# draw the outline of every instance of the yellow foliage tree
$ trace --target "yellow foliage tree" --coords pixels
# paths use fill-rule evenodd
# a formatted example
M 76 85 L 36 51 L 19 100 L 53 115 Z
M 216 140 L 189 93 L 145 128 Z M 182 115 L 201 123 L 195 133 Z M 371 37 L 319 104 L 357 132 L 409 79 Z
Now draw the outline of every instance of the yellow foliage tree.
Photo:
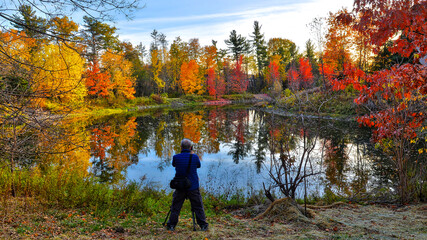
M 182 88 L 185 94 L 198 94 L 200 95 L 204 93 L 204 88 L 203 84 L 204 82 L 203 78 L 199 76 L 199 67 L 195 60 L 191 60 L 188 63 L 184 62 L 181 67 L 181 78 L 180 76 L 181 84 Z
M 159 60 L 159 55 L 158 50 L 154 49 L 153 49 L 150 54 L 151 54 L 151 68 L 153 76 L 153 79 L 156 84 L 158 88 L 158 92 L 163 88 L 165 87 L 165 83 L 159 76 L 162 69 L 162 63 L 160 59 Z
M 52 100 L 57 101 L 74 106 L 79 106 L 84 103 L 84 98 L 87 94 L 86 88 L 82 80 L 82 76 L 84 71 L 84 59 L 73 49 L 61 44 L 46 44 L 48 45 L 43 45 L 33 58 L 34 65 L 38 67 L 34 76 L 37 80 L 38 84 L 36 85 L 37 91 L 44 92 L 46 96 Z

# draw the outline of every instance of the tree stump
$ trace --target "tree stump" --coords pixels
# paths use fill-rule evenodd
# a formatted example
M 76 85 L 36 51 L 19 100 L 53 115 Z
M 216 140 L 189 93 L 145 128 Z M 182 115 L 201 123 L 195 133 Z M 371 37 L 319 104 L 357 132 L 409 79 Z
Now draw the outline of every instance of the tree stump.
M 274 201 L 270 205 L 263 213 L 253 219 L 256 220 L 266 218 L 273 220 L 294 221 L 311 222 L 310 218 L 312 218 L 315 216 L 315 212 L 311 209 L 307 209 L 307 213 L 304 212 L 304 208 L 297 204 L 294 199 L 288 198 L 283 198 Z

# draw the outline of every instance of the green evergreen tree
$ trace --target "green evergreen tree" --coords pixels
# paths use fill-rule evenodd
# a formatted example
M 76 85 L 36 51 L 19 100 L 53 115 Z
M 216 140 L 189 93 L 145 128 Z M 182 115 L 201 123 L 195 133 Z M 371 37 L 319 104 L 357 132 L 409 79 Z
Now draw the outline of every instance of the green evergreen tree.
M 228 46 L 232 53 L 236 62 L 237 62 L 240 56 L 249 52 L 250 52 L 250 45 L 247 41 L 246 38 L 240 35 L 241 34 L 237 35 L 236 30 L 232 30 L 230 33 L 229 39 L 225 40 L 225 42 Z
M 117 28 L 101 22 L 93 17 L 84 16 L 85 29 L 82 34 L 85 42 L 88 47 L 87 52 L 89 61 L 92 61 L 97 58 L 100 50 L 105 49 L 110 49 L 120 51 L 120 42 L 116 33 Z
M 24 31 L 28 37 L 35 38 L 42 38 L 46 37 L 47 24 L 47 20 L 43 18 L 36 16 L 36 12 L 32 8 L 30 5 L 21 5 L 18 10 L 18 14 L 15 14 L 13 18 L 15 19 L 11 22 L 12 26 L 19 30 Z
M 305 55 L 304 55 L 309 61 L 312 68 L 312 72 L 314 77 L 316 80 L 320 78 L 320 76 L 318 62 L 315 55 L 315 47 L 310 38 L 306 43 L 306 48 Z
M 264 34 L 261 33 L 261 26 L 258 21 L 254 21 L 254 31 L 252 36 L 251 34 L 252 40 L 253 38 L 252 43 L 253 47 L 255 50 L 256 57 L 258 70 L 258 76 L 262 76 L 261 75 L 263 71 L 264 67 L 268 65 L 267 54 L 267 48 L 266 43 L 264 39 Z

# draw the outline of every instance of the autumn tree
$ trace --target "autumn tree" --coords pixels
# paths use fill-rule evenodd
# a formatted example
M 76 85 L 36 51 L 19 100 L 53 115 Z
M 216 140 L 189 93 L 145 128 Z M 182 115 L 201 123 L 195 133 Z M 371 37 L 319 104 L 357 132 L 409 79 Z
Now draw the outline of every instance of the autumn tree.
M 78 24 L 71 20 L 66 16 L 62 16 L 64 17 L 55 17 L 49 20 L 48 23 L 49 30 L 59 35 L 60 37 L 73 40 L 73 41 L 77 41 L 81 40 L 81 38 L 77 36 L 78 31 L 79 29 Z
M 159 54 L 157 49 L 152 49 L 150 52 L 151 69 L 152 77 L 153 80 L 157 86 L 157 91 L 159 94 L 161 90 L 164 89 L 165 85 L 165 81 L 159 77 L 162 70 L 162 63 L 160 58 L 159 60 Z
M 202 53 L 200 59 L 200 64 L 204 72 L 208 71 L 206 70 L 212 68 L 216 69 L 217 68 L 216 64 L 217 54 L 217 50 L 216 46 L 212 45 L 208 46 L 206 46 L 202 48 Z
M 193 38 L 189 40 L 188 44 L 187 53 L 190 60 L 195 60 L 197 63 L 199 60 L 199 59 L 201 52 L 201 47 L 198 38 Z
M 144 62 L 146 55 L 146 48 L 141 43 L 135 46 L 134 46 L 129 42 L 126 41 L 121 43 L 121 49 L 120 51 L 124 53 L 124 58 L 129 61 L 132 65 L 131 73 L 133 78 L 135 78 L 134 88 L 135 90 L 135 97 L 142 96 L 144 92 L 150 90 L 148 86 L 151 83 L 148 79 L 148 75 L 147 66 Z
M 300 77 L 297 68 L 296 69 L 295 65 L 291 65 L 291 66 L 288 71 L 287 78 L 288 84 L 290 89 L 294 90 L 295 91 L 299 89 L 299 83 Z
M 239 60 L 236 63 L 231 73 L 230 80 L 226 83 L 229 85 L 229 89 L 230 93 L 239 93 L 237 94 L 243 93 L 247 90 L 248 84 L 248 80 L 246 75 L 242 70 L 242 62 L 243 56 L 240 56 Z
M 351 49 L 353 45 L 353 32 L 352 28 L 346 25 L 340 23 L 337 17 L 341 14 L 348 14 L 348 10 L 342 10 L 334 14 L 331 12 L 327 20 L 328 27 L 328 31 L 326 35 L 326 40 L 323 59 L 325 63 L 332 67 L 336 71 L 344 71 L 344 64 L 352 63 L 351 54 Z
M 203 94 L 204 90 L 203 82 L 204 82 L 203 78 L 200 77 L 199 72 L 199 67 L 196 61 L 193 59 L 188 62 L 184 62 L 181 67 L 181 75 L 180 77 L 181 85 L 185 94 Z
M 119 52 L 115 53 L 110 51 L 107 51 L 101 56 L 103 65 L 105 71 L 109 73 L 111 83 L 113 87 L 113 94 L 117 97 L 123 97 L 127 99 L 133 99 L 135 92 L 134 86 L 135 82 L 135 78 L 132 75 L 132 65 L 124 56 L 124 52 Z
M 278 59 L 276 60 L 270 61 L 267 73 L 265 77 L 266 78 L 267 86 L 269 86 L 271 95 L 276 98 L 279 97 L 282 90 L 282 80 L 281 75 L 279 71 L 279 61 Z
M 284 65 L 288 65 L 289 63 L 297 58 L 298 53 L 298 49 L 295 43 L 290 40 L 281 38 L 270 38 L 268 42 L 268 55 L 270 58 L 274 56 L 280 56 L 281 60 L 281 61 Z
M 170 57 L 170 62 L 172 78 L 171 87 L 172 88 L 174 92 L 180 92 L 180 90 L 182 94 L 182 89 L 179 81 L 181 70 L 181 65 L 185 62 L 189 60 L 188 53 L 188 44 L 185 42 L 179 37 L 177 37 L 173 42 L 171 45 L 169 53 Z
M 313 83 L 313 77 L 311 63 L 310 65 L 309 59 L 302 58 L 301 57 L 299 61 L 300 65 L 300 75 L 299 73 L 300 79 L 300 87 L 307 88 L 311 87 Z
M 110 95 L 110 91 L 113 87 L 113 84 L 111 83 L 110 76 L 109 74 L 105 72 L 101 72 L 99 65 L 97 61 L 93 62 L 90 62 L 88 68 L 86 72 L 86 86 L 88 90 L 88 94 L 91 96 L 98 97 L 102 97 L 106 98 Z
M 216 86 L 215 81 L 216 76 L 215 71 L 215 69 L 211 68 L 209 68 L 207 72 L 207 86 L 208 92 L 210 96 L 217 96 L 217 92 L 215 86 Z
M 220 75 L 216 74 L 215 69 L 212 67 L 207 70 L 207 88 L 209 95 L 213 96 L 217 99 L 222 96 L 225 92 L 225 85 L 224 80 Z
M 56 45 L 54 44 L 47 44 L 40 47 L 40 51 L 34 55 L 34 65 L 38 66 L 37 74 L 34 76 L 39 83 L 34 91 L 39 91 L 45 93 L 45 98 L 58 103 L 61 102 L 72 107 L 82 106 L 85 97 L 87 93 L 86 88 L 82 80 L 82 76 L 84 72 L 84 59 L 73 49 L 63 44 Z
M 401 0 L 390 2 L 371 0 L 364 1 L 356 0 L 354 9 L 352 13 L 343 13 L 337 19 L 341 22 L 368 36 L 372 45 L 376 47 L 375 52 L 389 40 L 394 41 L 393 47 L 389 48 L 391 52 L 407 57 L 415 52 L 413 60 L 408 63 L 397 63 L 390 68 L 374 72 L 365 76 L 357 77 L 351 74 L 343 81 L 334 81 L 334 87 L 340 89 L 345 85 L 352 84 L 354 88 L 360 91 L 359 97 L 355 101 L 358 105 L 375 104 L 373 108 L 368 108 L 369 114 L 359 117 L 358 121 L 363 124 L 374 128 L 373 138 L 387 153 L 391 155 L 397 171 L 399 182 L 398 190 L 402 203 L 410 200 L 411 187 L 417 184 L 415 179 L 408 176 L 410 154 L 409 150 L 413 147 L 411 142 L 416 142 L 425 124 L 427 106 L 426 102 L 427 87 L 426 83 L 427 75 L 427 68 L 425 64 L 420 63 L 419 59 L 427 55 L 427 45 L 425 38 L 427 31 L 425 27 L 427 12 L 427 1 L 405 1 Z M 350 73 L 358 73 L 349 67 Z M 424 167 L 418 166 L 419 172 Z

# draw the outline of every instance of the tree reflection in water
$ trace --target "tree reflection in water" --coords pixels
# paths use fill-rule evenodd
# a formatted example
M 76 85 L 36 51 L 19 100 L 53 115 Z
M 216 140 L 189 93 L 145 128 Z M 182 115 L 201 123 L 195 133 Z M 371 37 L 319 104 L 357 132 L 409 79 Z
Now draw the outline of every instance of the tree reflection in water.
M 102 181 L 116 183 L 125 180 L 136 180 L 145 175 L 165 188 L 170 178 L 172 155 L 180 151 L 180 142 L 183 137 L 191 138 L 195 143 L 195 152 L 201 157 L 203 167 L 221 162 L 223 167 L 218 167 L 223 173 L 208 174 L 212 181 L 216 175 L 215 183 L 221 182 L 224 187 L 233 185 L 237 189 L 244 189 L 251 185 L 246 179 L 245 172 L 242 168 L 253 167 L 255 173 L 250 177 L 258 182 L 250 187 L 256 190 L 262 190 L 262 182 L 271 183 L 271 178 L 267 175 L 273 160 L 287 167 L 281 169 L 281 173 L 276 172 L 276 178 L 280 175 L 283 186 L 282 194 L 301 197 L 301 191 L 298 187 L 303 183 L 304 168 L 307 168 L 305 174 L 310 175 L 320 172 L 322 174 L 308 177 L 308 193 L 322 195 L 325 187 L 338 194 L 351 195 L 363 192 L 384 180 L 391 181 L 379 166 L 373 163 L 387 160 L 375 151 L 369 140 L 370 133 L 365 129 L 358 128 L 356 124 L 351 122 L 304 118 L 304 122 L 295 117 L 284 117 L 256 110 L 244 109 L 230 109 L 215 107 L 187 111 L 162 110 L 142 113 L 136 116 L 124 115 L 115 115 L 100 119 L 80 122 L 80 128 L 86 129 L 86 134 L 81 130 L 88 139 L 81 137 L 80 141 L 88 141 L 87 148 L 79 149 L 79 155 L 72 155 L 75 159 L 69 161 L 86 162 L 84 170 L 91 164 L 90 171 Z M 201 167 L 201 175 L 208 176 L 207 172 L 214 170 Z M 68 128 L 74 128 L 73 124 L 68 124 Z M 233 178 L 227 177 L 234 171 Z M 239 172 L 233 166 L 240 166 Z M 306 159 L 301 166 L 301 159 Z

